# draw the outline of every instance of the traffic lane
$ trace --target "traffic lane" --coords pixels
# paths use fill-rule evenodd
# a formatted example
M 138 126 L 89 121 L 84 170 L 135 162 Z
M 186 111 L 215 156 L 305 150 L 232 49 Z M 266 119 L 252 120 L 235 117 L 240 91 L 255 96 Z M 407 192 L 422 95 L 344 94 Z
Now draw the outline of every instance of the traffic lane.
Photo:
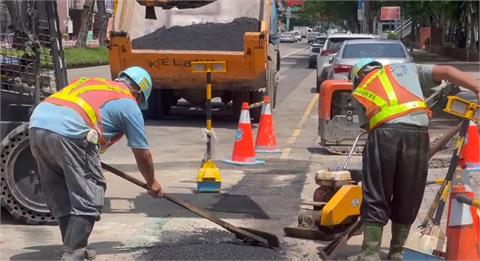
M 309 164 L 309 153 L 306 147 L 311 145 L 316 136 L 309 133 L 307 138 L 310 142 L 301 148 L 288 142 L 304 113 L 307 106 L 314 96 L 310 91 L 314 78 L 314 72 L 303 66 L 297 69 L 305 70 L 306 77 L 290 82 L 291 94 L 285 97 L 284 102 L 279 103 L 274 115 L 277 129 L 277 139 L 280 148 L 292 147 L 292 157 L 278 159 L 280 155 L 257 155 L 258 158 L 267 159 L 266 166 L 250 167 L 234 167 L 222 164 L 218 159 L 231 157 L 235 128 L 220 127 L 215 129 L 218 142 L 216 162 L 222 173 L 223 194 L 192 194 L 195 188 L 195 176 L 206 146 L 200 141 L 198 126 L 175 126 L 176 120 L 169 126 L 162 125 L 162 121 L 153 121 L 156 125 L 148 125 L 147 134 L 151 138 L 156 164 L 159 168 L 159 177 L 166 191 L 173 193 L 193 204 L 214 211 L 218 215 L 235 224 L 267 231 L 278 235 L 285 245 L 283 251 L 289 256 L 301 257 L 304 253 L 298 249 L 298 241 L 283 240 L 283 228 L 295 222 L 299 206 L 300 195 Z M 247 255 L 243 252 L 251 250 L 245 247 L 230 247 L 232 243 L 231 235 L 216 231 L 217 227 L 209 225 L 208 221 L 192 217 L 185 211 L 165 206 L 169 204 L 156 205 L 144 195 L 137 195 L 133 201 L 138 213 L 151 218 L 169 216 L 168 222 L 157 233 L 173 230 L 160 240 L 143 255 L 144 258 L 158 258 L 165 255 L 172 259 L 189 259 L 191 254 L 188 250 L 188 245 L 193 245 L 192 249 L 202 258 L 211 254 L 213 258 L 224 257 L 224 248 L 231 252 L 231 258 L 252 259 L 263 259 L 265 256 L 262 249 L 254 249 Z M 131 161 L 125 163 L 126 158 L 118 166 L 137 175 L 135 166 Z M 294 67 L 284 69 L 285 78 L 280 83 L 293 77 L 298 73 Z M 163 249 L 171 249 L 175 246 L 170 242 L 179 242 L 178 251 L 166 253 Z M 199 242 L 198 237 L 203 237 L 209 240 L 202 241 L 201 250 L 195 247 Z M 285 259 L 282 255 L 267 252 L 274 259 Z M 110 159 L 118 161 L 118 148 Z M 309 121 L 316 121 L 316 117 L 310 114 Z M 191 231 L 202 231 L 193 237 Z M 109 198 L 118 193 L 118 191 L 110 193 Z M 214 123 L 214 127 L 220 125 L 224 123 Z M 221 242 L 216 244 L 211 242 Z
M 308 68 L 308 58 L 309 46 L 304 42 L 299 42 L 297 43 L 281 43 L 280 48 L 281 62 L 280 60 L 279 83 L 277 91 L 277 104 L 282 102 L 298 87 L 300 83 L 305 82 L 311 85 L 313 89 L 315 82 L 307 79 L 308 75 L 314 70 Z

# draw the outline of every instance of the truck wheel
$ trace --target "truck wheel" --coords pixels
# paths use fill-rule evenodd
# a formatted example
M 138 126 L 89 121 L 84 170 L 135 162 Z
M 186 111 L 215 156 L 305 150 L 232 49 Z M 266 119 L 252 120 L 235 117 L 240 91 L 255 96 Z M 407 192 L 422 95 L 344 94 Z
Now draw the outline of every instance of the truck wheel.
M 160 119 L 164 116 L 169 114 L 172 106 L 178 101 L 178 98 L 174 96 L 170 90 L 163 90 L 153 89 L 150 95 L 149 100 L 149 105 L 147 111 L 142 111 L 145 119 Z
M 28 133 L 28 124 L 22 124 L 13 130 L 4 138 L 0 144 L 1 157 L 0 166 L 0 200 L 2 204 L 12 216 L 23 221 L 28 224 L 55 224 L 56 220 L 51 214 L 45 202 L 45 198 L 40 185 L 37 166 L 30 149 Z
M 161 115 L 166 115 L 170 114 L 171 108 L 174 104 L 175 106 L 178 101 L 175 96 L 174 96 L 172 91 L 168 90 L 161 90 L 160 95 L 161 105 L 162 111 Z
M 244 91 L 236 91 L 232 93 L 232 108 L 233 116 L 235 120 L 238 120 L 240 116 L 242 104 L 244 102 L 249 102 L 249 93 Z
M 261 102 L 265 93 L 260 91 L 252 91 L 254 92 L 250 92 L 250 102 L 248 103 L 253 104 L 259 102 Z M 260 120 L 262 107 L 260 106 L 261 107 L 256 107 L 251 109 L 250 112 L 250 117 L 251 117 L 253 122 L 257 124 Z

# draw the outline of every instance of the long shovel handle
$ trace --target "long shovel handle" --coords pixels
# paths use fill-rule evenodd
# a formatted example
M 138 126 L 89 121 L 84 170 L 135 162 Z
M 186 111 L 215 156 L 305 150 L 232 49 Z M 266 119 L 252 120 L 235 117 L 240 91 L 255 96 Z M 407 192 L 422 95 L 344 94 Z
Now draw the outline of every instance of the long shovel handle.
M 460 122 L 460 123 L 446 133 L 440 138 L 435 142 L 430 145 L 429 152 L 429 159 L 431 158 L 447 144 L 460 130 L 462 126 L 463 122 Z
M 456 168 L 457 168 L 458 160 L 464 143 L 468 128 L 469 124 L 469 120 L 462 120 L 461 125 L 459 136 L 459 140 L 457 142 L 456 147 L 452 154 L 452 156 L 447 174 L 435 196 L 435 197 L 425 217 L 419 227 L 426 228 L 430 222 L 439 223 L 438 217 L 441 217 L 441 212 L 443 212 L 444 206 L 441 202 L 442 195 L 447 187 L 447 186 L 452 179 Z M 434 218 L 435 212 L 439 212 L 436 219 Z
M 249 238 L 254 240 L 268 247 L 272 247 L 267 239 L 261 237 L 247 231 L 243 229 L 237 227 L 216 217 L 210 213 L 204 210 L 202 210 L 168 194 L 164 193 L 162 197 L 173 203 L 184 208 L 189 211 L 196 214 L 217 224 L 236 235 L 242 239 Z M 143 188 L 148 190 L 147 184 L 127 174 L 122 171 L 115 168 L 101 161 L 102 168 L 106 170 Z

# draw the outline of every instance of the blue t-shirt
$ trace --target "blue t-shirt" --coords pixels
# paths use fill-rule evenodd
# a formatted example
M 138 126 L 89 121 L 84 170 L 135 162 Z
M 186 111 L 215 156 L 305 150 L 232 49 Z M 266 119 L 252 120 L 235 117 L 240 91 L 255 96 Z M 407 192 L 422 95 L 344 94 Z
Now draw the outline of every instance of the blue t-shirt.
M 109 140 L 119 133 L 123 133 L 127 138 L 127 145 L 132 148 L 144 149 L 148 149 L 148 143 L 146 137 L 143 117 L 139 107 L 134 101 L 125 98 L 107 102 L 100 110 L 105 139 Z M 78 113 L 71 109 L 45 102 L 41 102 L 34 110 L 30 119 L 30 127 L 46 129 L 64 136 L 72 138 L 84 138 L 86 134 L 90 129 Z

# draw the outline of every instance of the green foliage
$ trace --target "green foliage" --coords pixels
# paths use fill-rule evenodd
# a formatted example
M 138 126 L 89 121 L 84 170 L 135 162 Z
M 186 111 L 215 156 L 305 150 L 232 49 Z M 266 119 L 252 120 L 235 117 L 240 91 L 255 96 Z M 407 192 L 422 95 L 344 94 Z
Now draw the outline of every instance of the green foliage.
M 67 66 L 67 68 L 85 67 L 90 66 L 100 65 L 104 65 L 109 63 L 108 56 L 108 49 L 104 47 L 97 48 L 70 48 L 64 49 L 64 53 Z
M 399 35 L 396 33 L 392 31 L 388 31 L 390 32 L 387 32 L 387 39 L 395 40 L 399 39 Z
M 357 16 L 357 5 L 355 1 L 331 1 L 327 0 L 325 1 L 304 1 L 303 11 L 300 15 L 312 21 L 313 24 L 322 24 L 322 27 L 326 28 L 330 25 L 334 24 L 338 26 L 341 26 L 355 33 L 358 27 Z

